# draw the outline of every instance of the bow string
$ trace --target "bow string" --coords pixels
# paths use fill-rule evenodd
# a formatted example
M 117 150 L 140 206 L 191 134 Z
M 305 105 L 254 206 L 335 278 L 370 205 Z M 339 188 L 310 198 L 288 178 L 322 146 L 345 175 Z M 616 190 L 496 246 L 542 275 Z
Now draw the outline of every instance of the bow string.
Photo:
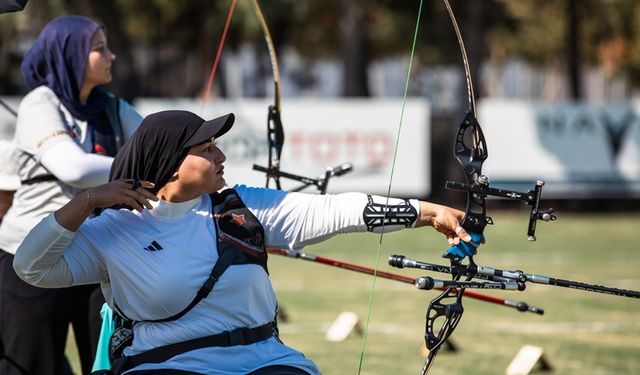
M 376 283 L 383 240 L 385 232 L 384 222 L 388 211 L 389 202 L 397 157 L 397 152 L 399 148 L 399 143 L 406 104 L 411 77 L 416 46 L 423 6 L 423 0 L 420 0 L 418 11 L 415 23 L 414 33 L 404 85 L 403 96 L 401 104 L 400 116 L 396 134 L 393 156 L 390 171 L 385 206 L 383 210 L 384 215 L 376 253 L 376 257 L 373 272 L 372 283 L 363 336 L 358 371 L 358 375 L 362 372 L 366 350 L 366 346 L 368 334 L 368 329 L 371 318 L 371 314 L 373 307 Z

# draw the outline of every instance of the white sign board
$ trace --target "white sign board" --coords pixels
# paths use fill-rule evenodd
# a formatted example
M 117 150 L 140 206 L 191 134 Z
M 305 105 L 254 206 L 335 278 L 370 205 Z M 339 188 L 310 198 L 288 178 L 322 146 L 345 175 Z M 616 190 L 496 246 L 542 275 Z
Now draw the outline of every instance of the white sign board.
M 400 117 L 401 100 L 329 99 L 283 99 L 282 117 L 285 139 L 281 157 L 281 171 L 313 178 L 323 176 L 327 167 L 334 167 L 346 162 L 353 163 L 353 172 L 331 179 L 328 186 L 328 192 L 358 191 L 386 195 Z M 272 101 L 243 99 L 235 101 L 217 100 L 206 105 L 202 118 L 212 118 L 230 112 L 236 115 L 235 127 L 218 142 L 227 156 L 225 175 L 228 185 L 239 183 L 256 186 L 265 186 L 265 174 L 252 169 L 254 163 L 266 167 L 268 158 L 267 127 L 268 107 Z M 423 100 L 409 100 L 406 104 L 392 187 L 392 196 L 424 197 L 430 193 L 430 115 L 428 103 Z M 200 102 L 192 99 L 138 99 L 134 104 L 143 115 L 162 110 L 182 109 L 200 113 Z M 301 183 L 281 178 L 283 190 L 297 187 Z M 315 192 L 316 188 L 309 188 L 304 191 Z
M 520 190 L 532 189 L 536 180 L 546 181 L 543 193 L 545 197 L 561 198 L 640 197 L 640 112 L 632 105 L 541 104 L 493 99 L 479 103 L 478 118 L 487 140 L 488 156 L 483 172 L 491 178 L 492 187 Z

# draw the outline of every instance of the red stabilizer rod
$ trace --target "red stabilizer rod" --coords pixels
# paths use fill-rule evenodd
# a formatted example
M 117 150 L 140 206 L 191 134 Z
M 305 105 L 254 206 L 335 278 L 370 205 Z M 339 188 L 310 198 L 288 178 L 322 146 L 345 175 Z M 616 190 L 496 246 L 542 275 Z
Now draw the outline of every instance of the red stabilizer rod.
M 350 263 L 319 256 L 307 253 L 295 251 L 291 251 L 282 249 L 268 248 L 268 253 L 296 258 L 324 264 L 349 270 L 366 274 L 373 275 L 384 278 L 398 281 L 413 285 L 415 285 L 416 279 L 409 277 L 382 271 L 375 271 L 374 269 Z M 481 293 L 465 290 L 464 296 L 471 298 L 514 308 L 522 312 L 529 311 L 540 315 L 544 314 L 544 310 L 531 306 L 524 302 L 505 299 L 487 295 Z M 446 288 L 440 288 L 439 290 L 446 290 Z

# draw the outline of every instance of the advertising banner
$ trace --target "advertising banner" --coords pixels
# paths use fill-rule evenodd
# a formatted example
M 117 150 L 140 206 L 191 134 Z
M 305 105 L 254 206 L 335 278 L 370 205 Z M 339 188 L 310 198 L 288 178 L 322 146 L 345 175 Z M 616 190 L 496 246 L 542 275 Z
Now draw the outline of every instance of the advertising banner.
M 604 105 L 570 104 L 546 104 L 490 99 L 479 102 L 478 117 L 488 143 L 488 157 L 483 171 L 492 178 L 491 184 L 495 187 L 520 190 L 529 190 L 537 179 L 545 181 L 544 196 L 558 198 L 619 198 L 640 197 L 640 113 L 634 104 Z
M 400 100 L 328 99 L 288 99 L 283 102 L 282 117 L 285 139 L 281 157 L 281 170 L 288 173 L 314 178 L 323 176 L 327 168 L 349 162 L 353 164 L 353 171 L 343 176 L 331 178 L 328 187 L 328 192 L 360 191 L 377 194 L 386 195 L 394 156 L 394 150 L 402 107 Z M 220 146 L 227 156 L 225 175 L 228 184 L 242 183 L 257 186 L 265 186 L 265 173 L 252 170 L 254 164 L 266 167 L 268 159 L 267 124 L 268 107 L 272 101 L 243 99 L 236 101 L 217 100 L 206 105 L 202 117 L 211 118 L 230 112 L 235 114 L 236 120 L 233 130 L 219 140 Z M 392 184 L 392 195 L 401 196 L 424 197 L 430 193 L 430 116 L 428 103 L 423 100 L 409 100 L 406 104 Z M 197 100 L 153 99 L 136 99 L 135 106 L 144 114 L 167 109 L 185 109 L 200 114 L 201 103 Z M 283 189 L 296 189 L 302 183 L 281 178 Z M 312 187 L 303 191 L 314 192 L 318 190 Z

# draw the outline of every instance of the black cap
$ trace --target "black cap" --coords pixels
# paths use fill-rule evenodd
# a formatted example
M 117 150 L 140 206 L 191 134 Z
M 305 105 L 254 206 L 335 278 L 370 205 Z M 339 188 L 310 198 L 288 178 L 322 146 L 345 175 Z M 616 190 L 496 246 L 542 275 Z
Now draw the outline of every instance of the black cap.
M 228 114 L 211 120 L 206 121 L 195 114 L 189 113 L 188 114 L 198 118 L 201 122 L 198 128 L 192 136 L 185 142 L 184 147 L 186 148 L 206 142 L 213 138 L 218 138 L 230 130 L 235 121 L 235 117 L 233 113 Z
M 221 136 L 231 129 L 235 119 L 232 113 L 207 121 L 192 112 L 178 110 L 167 110 L 148 115 L 114 158 L 109 178 L 110 182 L 117 179 L 138 179 L 155 183 L 155 187 L 149 191 L 155 193 L 169 181 L 188 153 L 191 147 Z

